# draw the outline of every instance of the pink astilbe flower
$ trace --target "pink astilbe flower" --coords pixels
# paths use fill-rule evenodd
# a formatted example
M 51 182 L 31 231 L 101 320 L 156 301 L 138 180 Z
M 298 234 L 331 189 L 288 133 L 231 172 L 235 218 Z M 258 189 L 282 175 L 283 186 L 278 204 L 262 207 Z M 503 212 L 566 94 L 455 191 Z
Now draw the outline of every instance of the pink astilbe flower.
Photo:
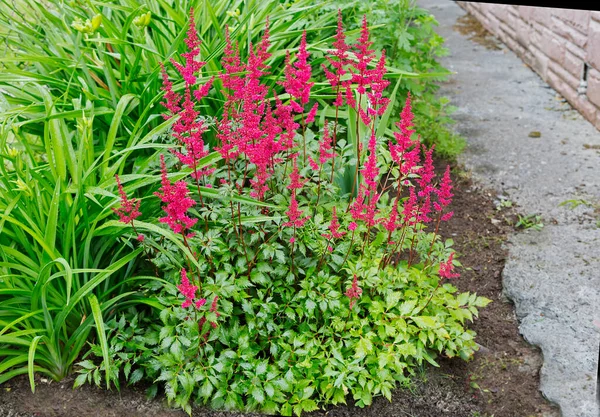
M 139 210 L 140 205 L 140 201 L 135 198 L 129 199 L 126 194 L 121 183 L 118 175 L 115 175 L 121 202 L 121 207 L 112 209 L 119 217 L 119 221 L 126 224 L 131 223 L 138 217 L 142 214 Z
M 336 207 L 333 207 L 332 212 L 332 219 L 329 226 L 328 226 L 330 233 L 323 234 L 321 235 L 327 239 L 340 238 L 342 237 L 347 233 L 339 230 L 340 226 L 337 215 L 336 211 Z
M 306 124 L 308 124 L 314 122 L 318 108 L 318 103 L 314 103 L 313 107 L 311 109 L 307 115 L 306 120 Z
M 460 273 L 455 273 L 453 272 L 454 268 L 453 263 L 454 252 L 452 252 L 446 262 L 442 262 L 440 263 L 439 272 L 439 276 L 443 278 L 448 278 L 448 279 L 460 277 Z
M 357 196 L 350 206 L 349 210 L 354 220 L 363 220 L 367 226 L 370 227 L 374 226 L 379 221 L 375 218 L 379 212 L 377 209 L 377 204 L 380 197 L 380 194 L 367 188 L 361 183 Z
M 303 226 L 307 220 L 308 220 L 309 216 L 303 216 L 304 212 L 298 209 L 298 203 L 296 199 L 295 191 L 293 191 L 290 203 L 290 207 L 285 213 L 290 221 L 283 223 L 283 227 L 291 227 L 298 228 Z
M 365 194 L 364 187 L 361 183 L 357 196 L 351 204 L 349 210 L 353 219 L 357 221 L 363 219 L 363 213 L 366 208 L 365 199 L 366 195 Z
M 390 101 L 390 99 L 382 96 L 384 91 L 390 83 L 389 81 L 384 79 L 384 76 L 386 72 L 385 63 L 385 50 L 382 50 L 381 56 L 375 69 L 370 70 L 370 90 L 367 94 L 369 102 L 368 115 L 378 116 L 382 116 L 385 112 Z
M 417 196 L 415 192 L 414 187 L 411 187 L 409 191 L 409 198 L 405 203 L 403 209 L 403 222 L 404 226 L 410 226 L 416 224 L 417 210 L 418 212 Z
M 372 131 L 368 146 L 369 155 L 361 171 L 364 181 L 368 188 L 372 189 L 376 189 L 377 185 L 376 179 L 379 173 L 379 169 L 377 166 L 377 160 L 376 149 L 377 143 L 375 133 L 376 132 Z
M 352 231 L 356 230 L 357 227 L 357 223 L 355 222 L 350 222 L 348 226 L 348 228 L 351 232 Z
M 293 163 L 293 168 L 290 174 L 290 184 L 286 186 L 288 189 L 293 190 L 301 189 L 308 180 L 302 180 L 298 170 L 297 159 L 297 154 L 292 155 Z
M 206 129 L 202 121 L 198 121 L 199 112 L 194 109 L 195 105 L 190 96 L 190 90 L 187 86 L 184 96 L 183 109 L 179 112 L 180 117 L 173 127 L 173 135 L 184 147 L 185 153 L 175 150 L 171 150 L 174 155 L 184 164 L 192 169 L 191 177 L 195 179 L 211 174 L 214 170 L 214 168 L 198 170 L 198 164 L 199 160 L 208 154 L 202 136 Z
M 185 298 L 185 300 L 182 304 L 182 308 L 186 308 L 192 305 L 196 297 L 196 293 L 198 289 L 197 285 L 192 285 L 188 279 L 186 270 L 182 268 L 181 273 L 181 284 L 176 287 Z
M 344 93 L 347 82 L 342 81 L 342 77 L 348 72 L 345 68 L 349 61 L 348 56 L 349 46 L 346 42 L 346 37 L 343 28 L 341 9 L 338 9 L 338 19 L 335 40 L 333 44 L 334 49 L 329 51 L 328 56 L 326 58 L 333 69 L 331 72 L 324 64 L 323 69 L 327 79 L 332 87 L 337 88 L 337 95 L 333 105 L 337 107 L 343 106 L 344 102 Z
M 217 310 L 217 308 L 218 296 L 215 296 L 212 301 L 211 306 L 209 311 L 212 312 L 214 312 L 217 317 L 221 316 L 220 315 L 220 314 Z M 217 327 L 217 323 L 213 322 L 210 323 L 210 324 L 213 329 L 216 329 Z
M 169 80 L 168 75 L 163 64 L 160 63 L 162 78 L 163 81 L 161 89 L 165 92 L 164 97 L 165 101 L 159 103 L 168 110 L 170 114 L 163 114 L 163 118 L 168 119 L 173 115 L 178 113 L 181 109 L 179 104 L 181 100 L 181 96 L 173 91 L 173 85 Z
M 352 77 L 351 82 L 357 84 L 357 90 L 359 94 L 366 94 L 366 86 L 370 84 L 371 78 L 368 70 L 368 66 L 374 57 L 374 50 L 370 49 L 373 43 L 369 39 L 370 35 L 366 15 L 364 15 L 362 20 L 361 33 L 359 38 L 354 46 L 355 54 L 358 61 L 351 61 L 351 64 L 355 71 L 352 71 Z
M 214 77 L 191 92 L 197 80 L 196 75 L 206 63 L 196 59 L 200 53 L 200 41 L 197 36 L 192 9 L 190 13 L 189 27 L 185 41 L 188 51 L 180 55 L 184 58 L 185 65 L 180 64 L 171 58 L 171 62 L 185 81 L 185 92 L 183 96 L 183 104 L 181 104 L 182 97 L 173 91 L 173 87 L 163 66 L 161 65 L 163 80 L 163 89 L 165 93 L 165 102 L 161 103 L 171 113 L 163 116 L 167 119 L 175 115 L 179 116 L 173 127 L 173 135 L 181 146 L 183 151 L 173 149 L 171 150 L 183 164 L 189 166 L 192 170 L 192 178 L 197 180 L 214 172 L 213 168 L 198 169 L 198 161 L 208 154 L 202 136 L 206 129 L 203 122 L 199 118 L 199 112 L 195 110 L 195 104 L 191 96 L 199 103 L 208 93 L 213 83 Z
M 176 233 L 180 233 L 184 234 L 186 230 L 194 226 L 198 219 L 189 218 L 186 214 L 191 207 L 195 205 L 195 201 L 187 196 L 189 192 L 187 183 L 183 180 L 178 181 L 173 185 L 167 177 L 167 172 L 164 155 L 161 155 L 161 170 L 162 186 L 159 192 L 154 193 L 161 199 L 162 202 L 167 204 L 163 208 L 167 215 L 159 219 L 160 222 L 168 224 L 171 229 Z
M 432 182 L 435 176 L 435 172 L 433 164 L 433 160 L 432 155 L 434 150 L 435 144 L 430 149 L 425 151 L 425 160 L 424 164 L 422 168 L 419 172 L 420 178 L 418 182 L 420 189 L 417 196 L 422 197 L 429 196 L 434 189 Z M 423 144 L 423 149 L 426 149 Z
M 335 154 L 332 150 L 332 138 L 328 127 L 328 123 L 325 123 L 323 133 L 323 137 L 319 143 L 319 161 L 322 165 L 330 159 L 334 158 Z
M 399 132 L 394 132 L 395 144 L 390 141 L 389 148 L 392 159 L 399 167 L 402 175 L 409 175 L 415 167 L 419 164 L 420 158 L 420 144 L 418 140 L 413 141 L 411 137 L 414 132 L 412 128 L 412 123 L 414 116 L 411 106 L 411 98 L 409 93 L 406 100 L 405 106 L 401 113 L 400 121 L 395 124 L 399 128 Z
M 319 166 L 318 164 L 312 157 L 308 156 L 307 159 L 309 164 L 314 171 L 318 171 L 319 170 Z
M 435 192 L 437 194 L 439 203 L 435 201 L 433 204 L 436 211 L 442 213 L 445 207 L 446 207 L 451 203 L 453 195 L 451 191 L 453 187 L 452 182 L 450 175 L 450 166 L 448 165 L 445 172 L 439 187 Z M 441 217 L 441 221 L 447 221 L 453 216 L 453 212 L 451 211 L 443 214 Z
M 382 221 L 382 223 L 385 229 L 390 233 L 391 233 L 399 227 L 399 225 L 397 221 L 398 217 L 398 200 L 396 199 L 389 216 L 388 218 Z
M 195 59 L 200 53 L 200 41 L 197 36 L 194 19 L 193 7 L 192 9 L 191 7 L 189 17 L 189 27 L 185 41 L 188 51 L 180 55 L 185 59 L 185 65 L 181 65 L 172 58 L 171 62 L 179 72 L 187 85 L 194 85 L 196 82 L 196 78 L 195 73 L 199 71 L 206 63 Z
M 417 219 L 418 222 L 427 223 L 431 222 L 433 220 L 428 216 L 431 212 L 431 194 L 427 194 L 424 201 L 423 202 L 420 206 Z
M 371 122 L 368 114 L 360 109 L 354 98 L 354 89 L 352 85 L 356 84 L 356 91 L 361 95 L 367 94 L 367 88 L 371 83 L 371 74 L 367 67 L 373 59 L 375 50 L 371 49 L 372 43 L 369 39 L 370 36 L 366 16 L 364 14 L 361 29 L 361 34 L 353 48 L 357 60 L 349 60 L 351 77 L 349 82 L 345 84 L 346 90 L 346 99 L 349 106 L 357 109 L 364 124 L 367 125 Z
M 225 26 L 226 44 L 221 64 L 223 68 L 223 72 L 219 76 L 222 82 L 224 89 L 228 90 L 234 95 L 242 91 L 244 84 L 243 74 L 244 68 L 244 64 L 242 64 L 240 59 L 237 42 L 235 47 L 232 45 L 229 32 L 229 27 Z M 225 104 L 231 103 L 228 99 Z M 226 96 L 230 95 L 225 90 Z
M 296 112 L 300 113 L 304 111 L 304 106 L 309 102 L 310 92 L 314 82 L 309 82 L 312 75 L 311 67 L 308 63 L 308 59 L 309 55 L 306 49 L 306 29 L 302 35 L 301 42 L 296 57 L 296 61 L 292 64 L 290 63 L 289 54 L 287 55 L 285 73 L 285 80 L 280 83 L 290 95 L 291 99 L 290 103 Z
M 351 310 L 358 299 L 359 299 L 362 293 L 362 289 L 359 287 L 358 282 L 358 278 L 356 274 L 355 274 L 351 285 L 344 294 L 350 299 L 350 304 L 349 306 Z

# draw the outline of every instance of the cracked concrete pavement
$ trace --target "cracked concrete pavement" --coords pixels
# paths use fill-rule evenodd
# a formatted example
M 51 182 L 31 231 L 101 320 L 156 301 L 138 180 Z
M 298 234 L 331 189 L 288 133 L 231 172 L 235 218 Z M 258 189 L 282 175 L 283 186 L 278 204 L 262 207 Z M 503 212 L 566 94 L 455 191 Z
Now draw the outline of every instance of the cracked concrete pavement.
M 514 302 L 522 334 L 527 341 L 542 348 L 544 360 L 540 375 L 542 393 L 550 400 L 558 404 L 564 417 L 599 417 L 598 368 L 600 341 L 600 209 L 594 213 L 594 207 L 583 204 L 574 209 L 560 203 L 570 200 L 580 200 L 600 205 L 600 132 L 569 106 L 545 82 L 506 47 L 496 50 L 489 49 L 470 40 L 453 29 L 457 19 L 467 13 L 455 3 L 444 0 L 418 0 L 417 4 L 429 10 L 441 24 L 436 31 L 445 38 L 450 54 L 442 59 L 442 63 L 455 74 L 440 90 L 441 95 L 448 96 L 457 109 L 453 116 L 457 120 L 456 129 L 469 143 L 459 160 L 472 174 L 474 178 L 517 204 L 521 214 L 540 214 L 544 225 L 540 231 L 530 230 L 512 235 L 508 244 L 509 254 L 503 276 L 505 295 Z M 530 137 L 531 132 L 540 132 L 540 137 Z

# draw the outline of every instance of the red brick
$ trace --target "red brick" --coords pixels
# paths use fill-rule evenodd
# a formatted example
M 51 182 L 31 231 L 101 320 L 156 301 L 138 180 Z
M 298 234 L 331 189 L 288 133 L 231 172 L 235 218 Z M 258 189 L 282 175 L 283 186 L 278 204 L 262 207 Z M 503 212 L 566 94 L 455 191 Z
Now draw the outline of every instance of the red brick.
M 600 108 L 600 73 L 594 69 L 590 69 L 588 73 L 587 84 L 587 96 L 591 103 Z
M 594 67 L 600 70 L 600 22 L 591 21 L 589 26 L 587 47 L 586 48 L 586 61 Z

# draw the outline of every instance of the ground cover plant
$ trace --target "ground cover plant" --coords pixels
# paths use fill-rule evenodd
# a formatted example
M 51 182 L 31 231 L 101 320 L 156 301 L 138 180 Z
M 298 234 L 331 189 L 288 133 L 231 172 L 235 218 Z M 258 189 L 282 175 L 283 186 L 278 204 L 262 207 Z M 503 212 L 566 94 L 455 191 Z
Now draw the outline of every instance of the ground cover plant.
M 424 148 L 414 130 L 410 96 L 404 104 L 400 119 L 390 130 L 393 98 L 386 97 L 386 55 L 372 49 L 366 16 L 354 43 L 345 36 L 340 13 L 334 45 L 322 63 L 327 79 L 329 100 L 312 98 L 312 68 L 305 33 L 295 54 L 287 54 L 279 82 L 285 93 L 276 94 L 263 82 L 277 71 L 268 65 L 270 42 L 268 23 L 261 40 L 244 51 L 228 38 L 222 63 L 223 71 L 210 80 L 198 77 L 204 67 L 195 25 L 191 19 L 186 40 L 189 50 L 172 63 L 175 73 L 163 67 L 164 115 L 172 124 L 170 153 L 160 155 L 160 188 L 139 200 L 126 185 L 136 176 L 115 176 L 120 196 L 113 209 L 120 219 L 108 224 L 128 232 L 131 242 L 148 256 L 148 268 L 164 279 L 145 285 L 146 294 L 157 294 L 157 309 L 133 308 L 106 323 L 110 341 L 96 344 L 81 365 L 76 385 L 106 379 L 118 384 L 121 374 L 130 384 L 144 379 L 152 383 L 151 391 L 156 392 L 160 384 L 169 400 L 189 412 L 196 401 L 217 408 L 254 410 L 289 415 L 315 410 L 322 405 L 343 403 L 349 395 L 359 407 L 371 404 L 374 394 L 391 398 L 391 390 L 424 361 L 436 365 L 436 356 L 470 358 L 476 348 L 474 333 L 465 326 L 489 300 L 470 293 L 458 293 L 449 280 L 458 277 L 451 240 L 440 240 L 439 225 L 453 215 L 449 207 L 453 195 L 449 168 L 441 178 L 436 178 L 432 160 L 433 148 Z M 208 119 L 202 116 L 202 102 L 218 87 L 226 98 L 219 118 Z M 158 219 L 145 216 L 146 208 L 159 201 L 164 212 Z M 172 73 L 184 82 L 183 92 L 173 91 Z M 209 147 L 203 137 L 210 131 L 217 139 L 216 147 Z

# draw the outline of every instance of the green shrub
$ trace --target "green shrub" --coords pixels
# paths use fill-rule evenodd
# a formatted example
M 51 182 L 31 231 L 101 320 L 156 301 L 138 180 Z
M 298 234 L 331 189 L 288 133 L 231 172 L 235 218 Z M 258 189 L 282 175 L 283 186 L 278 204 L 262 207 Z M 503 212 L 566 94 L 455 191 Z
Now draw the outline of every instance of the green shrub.
M 137 309 L 108 322 L 110 343 L 104 352 L 98 344 L 82 363 L 75 385 L 101 381 L 102 371 L 133 384 L 142 379 L 164 387 L 167 399 L 191 414 L 191 404 L 197 402 L 217 408 L 254 410 L 289 415 L 314 410 L 324 404 L 338 404 L 351 395 L 358 407 L 369 405 L 376 394 L 391 398 L 391 390 L 423 361 L 436 365 L 436 355 L 468 359 L 476 348 L 474 333 L 465 326 L 489 300 L 470 293 L 457 294 L 456 287 L 444 280 L 457 277 L 451 240 L 443 241 L 438 234 L 440 223 L 453 215 L 447 209 L 453 194 L 449 170 L 436 182 L 430 149 L 421 157 L 422 146 L 413 131 L 409 99 L 391 137 L 385 136 L 394 102 L 382 95 L 387 85 L 385 62 L 371 50 L 365 18 L 358 40 L 349 47 L 340 28 L 336 36 L 335 51 L 327 54 L 330 87 L 312 84 L 306 42 L 302 42 L 295 56 L 282 68 L 269 67 L 269 39 L 267 35 L 239 61 L 236 49 L 230 44 L 224 57 L 219 87 L 227 98 L 221 118 L 210 122 L 201 117 L 201 104 L 215 86 L 193 75 L 201 71 L 194 29 L 187 32 L 189 48 L 178 71 L 185 80 L 184 96 L 177 96 L 167 79 L 164 102 L 173 121 L 171 154 L 161 156 L 161 188 L 154 193 L 162 202 L 164 212 L 157 222 L 145 214 L 146 207 L 121 188 L 120 220 L 109 225 L 124 228 L 155 256 L 151 260 L 165 278 L 165 283 L 152 282 L 145 286 L 147 297 L 156 294 L 161 311 Z M 278 72 L 286 95 L 275 95 L 263 81 Z M 203 138 L 209 130 L 219 141 L 211 153 Z M 94 362 L 94 356 L 109 356 L 111 364 Z M 323 90 L 316 102 L 310 92 L 312 88 Z M 342 189 L 347 173 L 351 190 Z

